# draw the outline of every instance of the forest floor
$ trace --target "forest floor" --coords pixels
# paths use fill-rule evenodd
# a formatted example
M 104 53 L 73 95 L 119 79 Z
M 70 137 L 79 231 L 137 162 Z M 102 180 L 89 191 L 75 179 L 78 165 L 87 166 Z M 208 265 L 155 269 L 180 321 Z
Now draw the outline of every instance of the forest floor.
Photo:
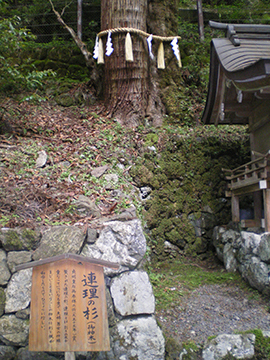
M 96 177 L 91 175 L 92 170 L 100 166 L 108 165 L 108 172 L 119 171 L 122 181 L 118 185 L 123 191 L 129 179 L 128 168 L 135 158 L 143 134 L 132 130 L 126 130 L 102 114 L 102 106 L 97 105 L 90 107 L 72 107 L 66 108 L 47 102 L 32 104 L 27 101 L 19 103 L 10 98 L 2 100 L 3 116 L 4 126 L 2 130 L 9 132 L 0 135 L 0 225 L 8 227 L 24 226 L 29 227 L 66 224 L 85 223 L 90 220 L 73 211 L 73 204 L 80 194 L 88 196 L 97 203 L 102 215 L 108 216 L 120 211 L 130 205 L 126 200 L 112 198 L 110 194 Z M 45 151 L 46 161 L 41 167 L 38 159 L 41 151 Z M 116 164 L 124 164 L 122 171 Z
M 120 212 L 131 205 L 133 201 L 126 198 L 117 197 L 107 190 L 101 180 L 92 175 L 92 170 L 101 166 L 108 165 L 108 172 L 117 172 L 120 179 L 117 186 L 121 192 L 130 193 L 133 186 L 128 170 L 135 162 L 138 155 L 145 144 L 147 128 L 125 129 L 107 117 L 102 106 L 98 104 L 91 107 L 74 107 L 64 108 L 49 102 L 33 103 L 28 101 L 18 102 L 11 98 L 5 98 L 1 100 L 3 128 L 0 137 L 0 227 L 28 227 L 32 228 L 51 225 L 70 224 L 85 225 L 94 218 L 91 216 L 87 217 L 74 211 L 73 205 L 79 195 L 86 195 L 97 204 L 102 216 L 111 216 Z M 209 336 L 257 328 L 269 330 L 270 317 L 267 300 L 246 286 L 237 274 L 227 274 L 220 263 L 212 255 L 201 261 L 177 259 L 151 269 L 150 276 L 157 301 L 156 315 L 166 337 L 175 339 L 180 344 L 190 342 L 201 345 Z M 38 162 L 40 151 L 45 151 L 46 157 L 45 163 L 40 166 Z

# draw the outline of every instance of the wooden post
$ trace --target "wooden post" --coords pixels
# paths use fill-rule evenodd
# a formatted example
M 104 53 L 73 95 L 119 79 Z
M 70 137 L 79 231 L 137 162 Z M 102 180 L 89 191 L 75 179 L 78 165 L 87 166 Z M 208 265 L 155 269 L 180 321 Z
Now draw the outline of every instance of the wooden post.
M 265 232 L 270 232 L 270 189 L 265 189 L 263 190 L 264 200 L 264 210 L 265 228 Z
M 239 197 L 233 194 L 232 193 L 231 203 L 232 217 L 232 221 L 234 222 L 238 222 L 240 221 L 239 204 Z
M 199 30 L 200 40 L 202 43 L 204 40 L 204 26 L 203 15 L 202 4 L 202 0 L 197 0 L 197 4 L 198 20 L 198 26 Z
M 77 35 L 80 40 L 82 40 L 82 0 L 78 0 L 77 11 Z
M 262 195 L 260 191 L 257 191 L 253 193 L 254 207 L 254 219 L 257 220 L 261 220 L 262 218 L 262 199 L 261 195 Z
M 65 360 L 76 360 L 75 353 L 76 352 L 65 352 Z

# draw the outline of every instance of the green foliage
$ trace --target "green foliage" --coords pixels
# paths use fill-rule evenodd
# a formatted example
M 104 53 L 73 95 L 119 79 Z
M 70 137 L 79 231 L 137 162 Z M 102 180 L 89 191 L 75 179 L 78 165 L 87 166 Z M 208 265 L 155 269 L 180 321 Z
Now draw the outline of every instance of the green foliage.
M 258 329 L 255 329 L 247 332 L 252 333 L 256 336 L 255 347 L 255 355 L 254 360 L 266 360 L 270 358 L 270 338 L 268 337 L 264 337 L 262 331 Z
M 20 18 L 16 16 L 10 19 L 4 19 L 0 21 L 0 91 L 18 91 L 23 88 L 30 89 L 36 89 L 41 87 L 45 78 L 54 74 L 51 70 L 37 71 L 33 65 L 28 65 L 24 63 L 20 63 L 20 54 L 27 42 L 33 41 L 34 37 L 28 29 L 24 28 L 20 28 Z
M 67 41 L 70 39 L 70 35 L 56 20 L 56 16 L 52 10 L 49 0 L 44 1 L 42 0 L 34 0 L 30 2 L 27 0 L 16 0 L 16 6 L 7 3 L 3 12 L 7 17 L 20 16 L 24 24 L 31 29 L 38 37 L 38 42 L 49 42 L 63 38 Z M 83 31 L 83 38 L 86 39 L 91 40 L 91 46 L 93 45 L 96 33 L 100 30 L 100 0 L 95 0 L 83 7 L 82 17 Z M 77 0 L 66 1 L 60 0 L 53 0 L 54 7 L 61 15 L 66 24 L 76 24 L 77 20 Z

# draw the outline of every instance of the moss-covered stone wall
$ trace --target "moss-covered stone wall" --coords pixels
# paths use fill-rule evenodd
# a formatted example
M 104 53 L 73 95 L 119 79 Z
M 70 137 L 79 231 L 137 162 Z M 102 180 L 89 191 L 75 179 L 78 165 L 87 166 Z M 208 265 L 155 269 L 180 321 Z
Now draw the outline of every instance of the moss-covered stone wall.
M 199 254 L 207 250 L 207 245 L 202 237 L 198 236 L 194 224 L 201 216 L 203 212 L 211 213 L 214 218 L 215 225 L 226 224 L 231 220 L 230 199 L 225 199 L 226 181 L 222 168 L 234 168 L 249 161 L 249 138 L 246 129 L 234 129 L 235 133 L 229 127 L 219 128 L 198 126 L 194 128 L 178 128 L 165 135 L 160 131 L 158 141 L 154 138 L 153 147 L 147 147 L 138 159 L 136 167 L 132 171 L 132 175 L 138 187 L 148 187 L 152 189 L 150 196 L 144 203 L 144 215 L 149 231 L 150 245 L 154 254 L 160 258 L 164 252 L 164 242 L 168 241 L 178 247 L 183 254 L 194 255 Z
M 20 56 L 20 60 L 23 64 L 27 62 L 30 65 L 34 65 L 39 71 L 51 69 L 57 73 L 57 78 L 66 77 L 71 79 L 83 81 L 89 79 L 89 70 L 86 65 L 85 59 L 76 45 L 71 42 L 54 42 L 56 43 L 42 44 L 36 44 L 32 46 L 28 46 L 21 51 Z

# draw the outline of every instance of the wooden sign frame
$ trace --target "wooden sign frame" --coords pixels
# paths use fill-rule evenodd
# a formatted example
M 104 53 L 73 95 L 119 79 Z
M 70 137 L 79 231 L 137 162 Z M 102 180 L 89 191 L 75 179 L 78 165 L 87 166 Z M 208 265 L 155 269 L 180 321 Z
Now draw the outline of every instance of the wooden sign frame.
M 118 265 L 113 263 L 92 259 L 77 255 L 71 254 L 66 254 L 17 266 L 15 270 L 21 270 L 26 268 L 33 267 L 31 301 L 30 323 L 29 336 L 29 351 L 73 352 L 80 351 L 110 351 L 110 346 L 107 313 L 106 298 L 103 268 L 104 266 L 118 269 Z

